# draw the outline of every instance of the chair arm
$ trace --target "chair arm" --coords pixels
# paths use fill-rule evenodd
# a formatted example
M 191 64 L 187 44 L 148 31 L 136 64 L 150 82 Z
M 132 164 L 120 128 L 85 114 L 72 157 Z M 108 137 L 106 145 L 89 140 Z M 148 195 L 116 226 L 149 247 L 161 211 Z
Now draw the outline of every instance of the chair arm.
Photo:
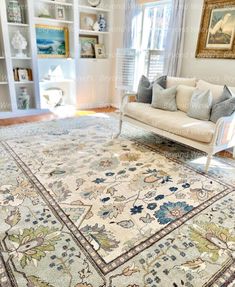
M 235 114 L 234 112 L 231 116 L 227 117 L 220 118 L 217 122 L 216 125 L 214 140 L 215 145 L 218 146 L 226 146 L 230 147 L 235 146 Z

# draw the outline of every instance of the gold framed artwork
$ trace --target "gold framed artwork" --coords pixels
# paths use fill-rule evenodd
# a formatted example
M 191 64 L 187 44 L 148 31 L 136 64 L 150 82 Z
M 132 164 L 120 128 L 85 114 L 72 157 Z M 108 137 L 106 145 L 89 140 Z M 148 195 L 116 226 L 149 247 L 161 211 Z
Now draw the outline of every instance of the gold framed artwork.
M 197 58 L 214 58 L 231 59 L 235 59 L 235 1 L 227 0 L 205 0 L 204 3 L 203 12 L 200 29 L 197 48 L 196 55 Z
M 68 29 L 67 27 L 63 27 L 44 25 L 36 25 L 36 40 L 38 57 L 43 58 L 68 58 L 69 56 L 69 34 Z
M 79 36 L 80 46 L 80 57 L 83 58 L 95 58 L 95 45 L 99 44 L 98 43 L 98 36 L 96 35 L 81 35 Z

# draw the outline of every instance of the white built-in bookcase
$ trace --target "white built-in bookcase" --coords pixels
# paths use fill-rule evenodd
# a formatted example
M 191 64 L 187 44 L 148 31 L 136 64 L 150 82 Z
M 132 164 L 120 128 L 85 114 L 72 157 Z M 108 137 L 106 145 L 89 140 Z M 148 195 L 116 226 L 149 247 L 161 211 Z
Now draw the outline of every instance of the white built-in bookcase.
M 35 114 L 47 112 L 41 101 L 41 97 L 44 90 L 50 88 L 61 88 L 64 92 L 65 105 L 81 108 L 97 107 L 109 104 L 111 63 L 112 39 L 111 39 L 113 23 L 112 15 L 113 9 L 112 0 L 101 0 L 101 4 L 97 7 L 91 7 L 86 0 L 67 0 L 62 2 L 49 0 L 18 0 L 25 11 L 25 23 L 20 24 L 14 23 L 8 23 L 7 16 L 7 10 L 8 0 L 0 0 L 0 103 L 0 119 L 4 118 Z M 66 27 L 67 27 L 69 32 L 69 58 L 40 58 L 37 54 L 36 36 L 35 25 L 39 24 Z M 100 43 L 105 44 L 106 55 L 106 59 L 80 58 L 79 35 L 97 35 Z M 81 12 L 93 13 L 98 16 L 100 13 L 104 14 L 107 22 L 107 32 L 102 32 L 89 31 L 80 29 L 80 21 L 79 17 Z M 27 50 L 27 58 L 20 59 L 15 57 L 15 51 L 11 44 L 12 36 L 15 30 L 20 30 L 21 34 L 25 37 L 28 43 Z M 26 82 L 15 82 L 13 72 L 14 67 L 28 68 L 32 69 L 33 81 Z M 65 79 L 61 81 L 44 81 L 43 79 L 49 68 L 60 64 L 64 73 Z M 30 95 L 30 109 L 26 110 L 19 110 L 17 106 L 17 96 L 20 92 L 22 86 L 27 88 L 27 90 Z M 65 20 L 57 20 L 55 14 L 55 9 L 57 6 L 65 8 Z M 51 18 L 43 18 L 38 16 L 41 5 L 50 11 Z

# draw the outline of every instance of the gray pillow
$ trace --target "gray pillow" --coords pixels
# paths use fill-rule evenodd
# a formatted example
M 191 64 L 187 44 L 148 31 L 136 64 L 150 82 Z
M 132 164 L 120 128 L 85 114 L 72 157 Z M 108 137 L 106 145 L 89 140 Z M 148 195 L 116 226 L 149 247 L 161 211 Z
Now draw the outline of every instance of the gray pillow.
M 224 101 L 232 98 L 232 94 L 228 87 L 225 85 L 223 91 L 223 92 L 220 98 L 218 99 L 216 104 L 217 104 Z
M 211 117 L 211 121 L 215 123 L 222 117 L 227 117 L 232 115 L 235 111 L 235 97 L 232 98 L 217 104 L 213 107 L 213 112 Z
M 150 82 L 148 78 L 143 75 L 140 80 L 137 93 L 137 102 L 147 103 L 151 104 L 152 101 L 153 85 L 155 83 L 159 84 L 161 87 L 166 88 L 167 76 L 163 76 L 157 79 L 153 82 Z
M 151 106 L 154 108 L 171 111 L 177 111 L 176 96 L 177 91 L 177 87 L 173 87 L 168 89 L 164 89 L 159 85 L 156 83 L 154 83 L 153 90 L 153 97 Z
M 187 115 L 192 118 L 198 119 L 200 120 L 209 121 L 213 100 L 212 94 L 210 90 L 206 91 L 195 90 L 193 94 L 191 100 L 189 108 Z
M 219 102 L 212 107 L 211 117 L 210 120 L 215 123 L 217 122 L 219 118 L 227 116 L 229 116 L 233 113 L 234 109 L 233 103 L 234 101 L 235 100 L 231 98 L 233 97 L 231 92 L 227 86 L 225 86 L 224 89 L 223 93 Z M 231 102 L 229 101 L 230 99 L 231 101 Z M 231 105 L 231 106 L 228 105 L 232 104 Z

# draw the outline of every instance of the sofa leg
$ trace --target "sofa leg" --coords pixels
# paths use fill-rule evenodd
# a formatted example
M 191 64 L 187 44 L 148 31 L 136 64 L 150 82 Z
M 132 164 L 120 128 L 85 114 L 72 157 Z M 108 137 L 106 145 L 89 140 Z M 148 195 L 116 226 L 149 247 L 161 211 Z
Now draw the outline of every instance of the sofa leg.
M 121 135 L 123 122 L 122 117 L 120 117 L 119 124 L 119 130 L 117 134 L 113 136 L 113 139 L 116 139 Z
M 211 161 L 213 157 L 213 155 L 212 154 L 208 154 L 206 165 L 205 169 L 205 173 L 208 173 L 209 168 Z
M 233 158 L 235 158 L 235 146 L 233 149 Z

